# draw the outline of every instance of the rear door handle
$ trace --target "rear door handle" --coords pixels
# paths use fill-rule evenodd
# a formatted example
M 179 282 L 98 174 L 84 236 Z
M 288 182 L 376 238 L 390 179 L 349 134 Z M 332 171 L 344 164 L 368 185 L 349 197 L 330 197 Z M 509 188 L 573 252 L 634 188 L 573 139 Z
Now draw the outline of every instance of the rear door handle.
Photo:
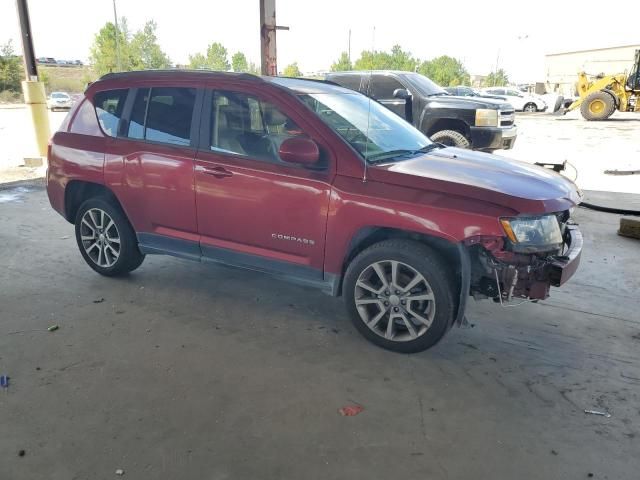
M 233 173 L 220 166 L 216 166 L 214 167 L 199 167 L 199 169 L 204 174 L 213 176 L 217 178 L 222 178 L 229 177 L 233 176 Z

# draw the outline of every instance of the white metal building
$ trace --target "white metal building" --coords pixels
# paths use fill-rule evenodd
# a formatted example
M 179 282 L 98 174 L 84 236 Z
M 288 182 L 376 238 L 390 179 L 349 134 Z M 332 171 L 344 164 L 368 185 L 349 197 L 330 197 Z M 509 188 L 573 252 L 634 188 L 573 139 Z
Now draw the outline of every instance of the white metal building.
M 583 71 L 591 75 L 624 73 L 629 71 L 633 65 L 635 50 L 640 48 L 640 44 L 632 45 L 548 54 L 545 57 L 545 76 L 546 88 L 548 92 L 556 92 L 566 96 L 576 95 L 575 88 L 578 73 Z

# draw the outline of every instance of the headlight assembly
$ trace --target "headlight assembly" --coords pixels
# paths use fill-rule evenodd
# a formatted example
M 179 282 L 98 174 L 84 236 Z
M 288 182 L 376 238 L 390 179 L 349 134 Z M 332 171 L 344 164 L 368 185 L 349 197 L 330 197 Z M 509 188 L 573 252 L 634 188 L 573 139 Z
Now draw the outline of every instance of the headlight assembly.
M 498 127 L 498 111 L 490 109 L 477 109 L 475 119 L 475 126 L 484 127 Z
M 501 218 L 500 221 L 507 236 L 512 243 L 514 251 L 527 253 L 556 250 L 562 246 L 563 240 L 559 223 L 555 214 L 531 217 L 521 217 Z

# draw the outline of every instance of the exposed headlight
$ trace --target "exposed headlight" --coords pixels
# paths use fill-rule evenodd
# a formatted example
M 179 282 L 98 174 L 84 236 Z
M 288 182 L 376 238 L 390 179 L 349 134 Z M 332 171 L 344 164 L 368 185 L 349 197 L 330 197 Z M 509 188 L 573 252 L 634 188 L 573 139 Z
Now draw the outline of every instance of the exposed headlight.
M 498 127 L 498 111 L 490 109 L 477 109 L 475 119 L 475 126 L 484 127 Z
M 556 214 L 547 215 L 534 217 L 522 217 L 502 218 L 500 221 L 507 236 L 512 243 L 514 251 L 525 252 L 547 251 L 560 248 L 563 242 L 562 235 Z

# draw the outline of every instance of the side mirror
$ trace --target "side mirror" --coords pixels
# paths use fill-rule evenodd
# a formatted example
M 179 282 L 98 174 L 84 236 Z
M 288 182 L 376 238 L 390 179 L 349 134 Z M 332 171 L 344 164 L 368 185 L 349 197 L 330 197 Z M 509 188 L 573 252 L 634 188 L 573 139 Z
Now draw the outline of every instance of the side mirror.
M 306 137 L 293 137 L 285 139 L 280 146 L 278 153 L 281 160 L 285 162 L 304 165 L 312 165 L 318 162 L 320 155 L 318 145 L 312 140 Z
M 407 100 L 411 98 L 411 94 L 407 90 L 402 88 L 399 88 L 395 90 L 394 89 L 393 96 L 395 98 Z

